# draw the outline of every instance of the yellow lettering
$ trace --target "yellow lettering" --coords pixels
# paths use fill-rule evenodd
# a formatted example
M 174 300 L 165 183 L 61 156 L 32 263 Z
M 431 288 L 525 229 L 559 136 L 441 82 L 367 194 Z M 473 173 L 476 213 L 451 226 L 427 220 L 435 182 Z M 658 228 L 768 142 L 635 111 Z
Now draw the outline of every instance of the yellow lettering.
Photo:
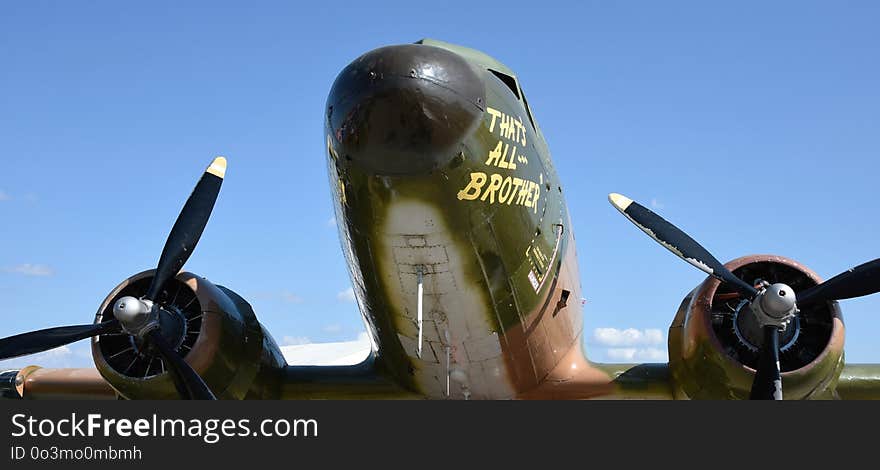
M 504 143 L 504 148 L 504 152 L 503 152 L 499 161 L 497 165 L 500 169 L 501 168 L 507 169 L 508 167 L 507 161 L 505 160 L 509 149 L 509 144 Z
M 505 138 L 509 138 L 509 134 L 511 125 L 510 120 L 508 115 L 502 113 L 501 118 L 501 123 L 499 128 L 499 132 L 501 136 Z
M 531 182 L 527 180 L 523 180 L 523 184 L 518 194 L 518 198 L 517 199 L 516 204 L 523 205 L 527 195 L 531 190 Z
M 501 112 L 490 107 L 487 107 L 487 111 L 492 117 L 490 123 L 489 131 L 491 132 L 494 130 L 494 126 L 496 121 L 496 118 L 502 116 Z
M 503 141 L 499 140 L 494 150 L 490 151 L 488 158 L 485 163 L 486 165 L 495 166 L 499 166 L 499 161 L 503 155 L 501 150 L 502 146 L 502 142 Z
M 488 196 L 490 205 L 494 203 L 495 193 L 500 187 L 502 183 L 502 177 L 498 174 L 492 174 L 491 176 L 489 185 L 486 189 L 481 198 L 481 201 L 485 201 Z
M 537 213 L 541 192 L 541 186 L 535 182 L 530 180 L 494 173 L 473 172 L 467 185 L 457 193 L 457 199 L 472 201 L 478 199 L 489 204 L 496 203 L 510 205 L 514 204 L 530 208 Z M 499 165 L 505 161 L 502 157 L 496 157 Z M 542 256 L 547 259 L 541 252 L 536 252 L 539 260 Z
M 540 247 L 540 246 L 535 245 L 535 252 L 538 258 L 542 265 L 546 265 L 546 261 L 547 261 L 546 257 Z
M 544 256 L 542 251 L 538 245 L 535 245 L 533 250 L 534 258 L 537 263 L 537 267 L 542 270 L 546 269 L 546 260 Z
M 513 183 L 512 193 L 508 201 L 508 205 L 510 205 L 514 200 L 514 195 L 516 195 L 523 183 L 523 180 L 519 178 L 514 177 L 512 185 Z
M 480 194 L 482 188 L 486 181 L 487 177 L 485 173 L 479 172 L 470 173 L 471 180 L 466 187 L 458 192 L 457 197 L 460 200 L 475 200 Z
M 514 145 L 512 153 L 511 151 L 509 160 L 508 157 L 508 153 L 510 150 L 510 145 L 499 140 L 494 150 L 490 151 L 485 164 L 491 166 L 495 166 L 499 168 L 506 169 L 516 170 L 517 166 L 514 160 L 517 149 Z M 503 145 L 503 152 L 502 149 L 502 143 Z
M 527 189 L 525 197 L 523 204 L 527 207 L 532 207 L 533 186 L 537 185 L 532 181 L 528 181 Z
M 498 203 L 502 204 L 506 203 L 511 194 L 512 188 L 512 178 L 508 175 L 503 181 L 499 191 L 498 198 Z
M 537 213 L 538 202 L 540 197 L 540 190 L 541 186 L 533 182 L 532 183 L 535 192 L 533 202 L 533 209 L 534 213 Z
M 512 152 L 511 152 L 509 161 L 505 164 L 509 167 L 508 168 L 512 170 L 516 170 L 517 166 L 514 160 L 516 155 L 516 153 L 517 149 L 515 145 Z

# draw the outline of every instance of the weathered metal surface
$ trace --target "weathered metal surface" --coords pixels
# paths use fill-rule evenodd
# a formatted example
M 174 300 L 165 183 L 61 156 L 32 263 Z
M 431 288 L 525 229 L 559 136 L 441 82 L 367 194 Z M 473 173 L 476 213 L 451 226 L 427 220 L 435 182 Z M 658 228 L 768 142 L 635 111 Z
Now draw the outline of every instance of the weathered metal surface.
M 277 396 L 277 386 L 275 392 L 267 391 L 257 378 L 262 369 L 280 369 L 285 364 L 278 348 L 259 323 L 249 305 L 234 293 L 190 273 L 182 272 L 176 276 L 195 294 L 201 307 L 202 320 L 196 341 L 184 358 L 212 389 L 216 396 L 224 398 L 243 398 L 250 393 L 272 399 Z M 92 340 L 93 357 L 98 371 L 122 396 L 129 398 L 177 399 L 176 390 L 168 372 L 146 377 L 134 377 L 112 368 L 100 349 L 100 336 Z M 100 306 L 95 321 L 101 321 L 105 315 L 112 314 L 110 307 L 126 286 L 138 280 L 152 276 L 153 270 L 134 275 L 115 288 Z M 278 377 L 271 375 L 265 378 L 277 383 Z
M 539 384 L 571 350 L 580 350 L 581 320 L 580 291 L 573 240 L 559 182 L 542 136 L 509 69 L 498 66 L 476 51 L 426 40 L 422 44 L 385 47 L 359 57 L 341 73 L 328 97 L 326 126 L 327 160 L 340 234 L 359 304 L 382 352 L 378 357 L 407 389 L 435 398 L 446 397 L 446 378 L 451 377 L 450 395 L 455 398 L 513 398 Z M 418 357 L 417 270 L 424 269 L 424 354 Z M 555 310 L 563 291 L 575 301 Z M 452 360 L 446 365 L 447 349 Z
M 837 381 L 834 397 L 846 400 L 880 400 L 880 365 L 876 364 L 846 364 L 840 374 Z
M 17 391 L 21 397 L 27 399 L 117 399 L 116 391 L 107 383 L 96 369 L 87 368 L 77 369 L 46 369 L 33 366 L 20 370 L 17 379 L 18 384 Z
M 669 364 L 673 381 L 673 390 L 677 398 L 718 399 L 747 399 L 754 378 L 754 369 L 734 360 L 726 352 L 710 324 L 711 303 L 720 284 L 717 279 L 710 277 L 685 298 L 669 330 Z M 843 367 L 844 327 L 839 309 L 835 303 L 832 310 L 833 322 L 830 340 L 823 351 L 810 363 L 798 369 L 781 373 L 785 399 L 828 398 L 832 397 L 836 381 Z M 801 264 L 783 257 L 771 255 L 753 255 L 734 260 L 724 265 L 732 271 L 748 264 L 770 262 L 792 267 L 817 282 L 822 282 L 818 275 Z

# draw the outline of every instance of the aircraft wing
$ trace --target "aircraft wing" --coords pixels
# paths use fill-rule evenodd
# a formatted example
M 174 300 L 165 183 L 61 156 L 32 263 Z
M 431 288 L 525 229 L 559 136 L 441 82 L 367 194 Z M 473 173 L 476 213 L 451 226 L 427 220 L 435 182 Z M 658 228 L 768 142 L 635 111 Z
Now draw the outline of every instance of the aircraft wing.
M 381 376 L 375 369 L 374 356 L 362 348 L 362 342 L 343 342 L 285 347 L 285 356 L 294 361 L 314 360 L 325 364 L 289 365 L 282 371 L 281 398 L 298 399 L 376 399 L 419 398 L 414 394 L 406 392 Z M 63 369 L 47 369 L 30 366 L 20 370 L 0 372 L 0 397 L 10 399 L 23 397 L 30 399 L 116 399 L 115 393 L 94 368 Z M 601 399 L 644 399 L 657 400 L 674 399 L 675 387 L 666 364 L 595 364 L 612 379 L 608 386 L 602 387 L 604 394 L 593 397 Z M 832 398 L 844 400 L 869 400 L 880 399 L 880 364 L 850 364 L 843 367 Z M 581 383 L 557 383 L 556 387 L 560 398 L 572 398 L 584 390 Z M 362 354 L 366 354 L 364 360 L 353 364 Z
M 838 398 L 846 400 L 875 400 L 880 399 L 880 364 L 849 364 L 844 367 L 839 379 L 836 391 Z

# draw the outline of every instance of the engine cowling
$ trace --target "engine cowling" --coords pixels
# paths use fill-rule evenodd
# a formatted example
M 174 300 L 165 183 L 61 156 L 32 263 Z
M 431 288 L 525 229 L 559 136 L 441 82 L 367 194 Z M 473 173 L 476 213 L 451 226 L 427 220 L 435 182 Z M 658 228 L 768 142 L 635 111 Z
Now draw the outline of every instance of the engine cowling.
M 174 346 L 187 362 L 202 378 L 218 398 L 234 399 L 255 398 L 277 398 L 280 372 L 286 364 L 279 348 L 269 333 L 261 326 L 249 304 L 232 291 L 191 273 L 181 272 L 164 287 L 157 300 L 176 313 L 180 340 Z M 98 371 L 120 396 L 131 399 L 177 399 L 178 394 L 169 372 L 165 370 L 162 361 L 134 338 L 126 334 L 96 336 L 92 341 L 92 355 Z M 113 304 L 123 296 L 142 297 L 149 287 L 154 271 L 150 270 L 132 276 L 117 286 L 102 303 L 97 314 L 96 323 L 113 317 Z
M 673 380 L 674 392 L 678 398 L 709 399 L 723 397 L 734 399 L 747 399 L 754 378 L 760 342 L 760 330 L 744 301 L 732 290 L 710 276 L 684 299 L 669 330 L 669 365 Z M 780 336 L 780 361 L 784 397 L 788 399 L 833 398 L 834 386 L 843 368 L 844 325 L 837 301 L 805 307 Z M 734 260 L 724 265 L 736 275 L 753 286 L 759 279 L 772 283 L 783 282 L 798 292 L 822 282 L 814 271 L 790 259 L 772 255 L 753 255 Z

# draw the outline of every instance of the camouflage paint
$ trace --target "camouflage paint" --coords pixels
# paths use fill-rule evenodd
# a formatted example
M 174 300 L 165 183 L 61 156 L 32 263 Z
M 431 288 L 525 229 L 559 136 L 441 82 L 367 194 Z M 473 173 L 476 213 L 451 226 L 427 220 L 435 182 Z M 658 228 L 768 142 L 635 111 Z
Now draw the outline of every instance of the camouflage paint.
M 474 125 L 469 126 L 442 165 L 414 174 L 384 174 L 347 153 L 360 138 L 356 120 L 340 116 L 341 110 L 370 108 L 360 104 L 347 105 L 335 95 L 348 75 L 383 68 L 382 57 L 362 56 L 341 73 L 328 100 L 327 159 L 341 237 L 358 301 L 381 353 L 378 358 L 407 389 L 434 398 L 445 397 L 447 375 L 451 376 L 451 397 L 511 398 L 538 384 L 579 341 L 581 331 L 580 298 L 573 239 L 559 181 L 547 150 L 547 146 L 516 84 L 513 89 L 487 67 L 516 79 L 509 69 L 471 49 L 425 40 L 417 48 L 442 48 L 464 57 L 483 90 L 471 104 L 479 113 Z M 416 286 L 418 268 L 423 269 L 425 282 L 424 357 L 417 356 Z M 563 289 L 569 292 L 568 304 L 553 312 Z M 576 271 L 559 282 L 565 258 L 565 270 Z M 445 354 L 449 347 L 452 362 L 447 369 Z
M 243 323 L 221 338 L 222 348 L 186 357 L 200 373 L 214 353 L 242 343 L 243 325 L 260 338 L 259 346 L 224 356 L 233 363 L 261 363 L 238 381 L 228 371 L 206 372 L 209 384 L 222 384 L 224 398 L 446 398 L 446 378 L 450 379 L 451 398 L 581 399 L 586 398 L 746 398 L 755 372 L 726 356 L 707 323 L 708 302 L 719 282 L 710 277 L 685 299 L 669 330 L 670 364 L 590 364 L 582 348 L 581 294 L 574 238 L 561 187 L 545 141 L 512 70 L 479 51 L 425 39 L 416 46 L 450 52 L 468 65 L 452 75 L 477 77 L 478 86 L 459 93 L 435 70 L 417 69 L 398 75 L 373 72 L 400 60 L 392 55 L 366 65 L 367 81 L 329 97 L 325 123 L 328 171 L 342 246 L 359 304 L 375 348 L 365 363 L 352 366 L 285 366 L 274 340 L 258 325 L 248 304 L 231 291 L 214 285 L 196 290 L 222 300 L 225 307 L 208 310 Z M 401 111 L 409 119 L 425 116 L 437 125 L 407 137 L 428 139 L 416 168 L 398 148 L 358 162 L 344 149 L 377 131 L 354 124 L 389 121 L 389 114 L 369 116 L 365 107 L 336 106 L 359 88 L 399 84 L 408 79 L 420 101 Z M 830 346 L 812 365 L 783 374 L 786 398 L 878 398 L 880 365 L 843 365 L 843 325 L 838 316 Z M 85 369 L 50 370 L 29 366 L 16 375 L 16 391 L 28 398 L 113 398 L 116 393 L 96 371 Z M 424 272 L 425 288 L 424 353 L 417 357 L 416 284 L 418 268 Z M 507 177 L 536 183 L 537 188 L 511 202 L 501 194 Z M 173 387 L 167 378 L 155 388 L 125 387 L 135 397 L 172 396 Z M 456 116 L 434 114 L 445 101 L 456 104 Z M 359 72 L 346 67 L 337 81 L 354 78 Z M 766 256 L 728 263 L 729 268 Z M 449 347 L 451 369 L 444 361 Z M 426 91 L 441 97 L 433 101 Z M 498 74 L 510 76 L 506 84 Z
M 721 282 L 710 276 L 684 299 L 670 328 L 668 338 L 669 345 L 670 369 L 676 398 L 715 399 L 747 399 L 755 371 L 751 368 L 734 360 L 725 351 L 710 324 L 711 302 Z M 784 399 L 832 398 L 837 380 L 843 368 L 844 325 L 836 301 L 831 307 L 833 325 L 830 341 L 818 357 L 804 367 L 782 373 Z M 822 280 L 818 275 L 801 264 L 783 257 L 771 255 L 754 255 L 734 260 L 724 265 L 731 271 L 747 264 L 763 262 L 772 262 L 793 267 L 818 283 Z

